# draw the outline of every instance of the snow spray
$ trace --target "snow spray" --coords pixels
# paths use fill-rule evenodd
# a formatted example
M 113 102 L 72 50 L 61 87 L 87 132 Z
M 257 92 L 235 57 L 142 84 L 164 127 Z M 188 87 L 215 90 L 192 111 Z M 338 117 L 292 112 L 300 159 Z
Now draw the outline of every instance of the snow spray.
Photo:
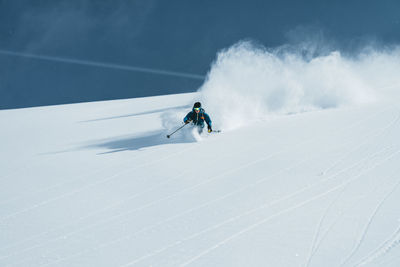
M 277 115 L 290 114 L 314 110 L 356 105 L 376 101 L 380 98 L 388 96 L 392 99 L 394 90 L 400 88 L 400 49 L 396 47 L 383 51 L 379 51 L 372 49 L 366 49 L 355 56 L 344 56 L 338 51 L 332 51 L 312 57 L 304 57 L 304 51 L 283 48 L 269 49 L 254 45 L 249 42 L 240 42 L 220 52 L 212 65 L 205 82 L 199 90 L 201 102 L 213 119 L 213 123 L 224 129 L 233 129 L 255 121 Z

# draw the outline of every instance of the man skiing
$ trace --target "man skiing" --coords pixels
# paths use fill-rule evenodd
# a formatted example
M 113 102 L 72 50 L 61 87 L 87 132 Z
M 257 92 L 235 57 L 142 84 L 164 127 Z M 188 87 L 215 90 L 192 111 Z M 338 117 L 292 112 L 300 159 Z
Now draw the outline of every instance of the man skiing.
M 206 122 L 208 127 L 208 132 L 211 133 L 212 131 L 212 124 L 211 120 L 209 116 L 201 106 L 201 102 L 195 102 L 192 110 L 185 116 L 183 120 L 185 124 L 187 124 L 191 122 L 198 127 L 198 128 L 199 133 L 202 133 L 204 126 L 204 122 Z

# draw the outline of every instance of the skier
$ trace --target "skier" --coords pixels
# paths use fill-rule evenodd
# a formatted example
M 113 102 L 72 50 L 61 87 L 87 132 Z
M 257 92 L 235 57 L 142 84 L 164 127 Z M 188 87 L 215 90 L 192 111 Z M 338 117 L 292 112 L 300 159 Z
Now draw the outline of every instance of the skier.
M 203 130 L 204 126 L 204 122 L 206 122 L 208 127 L 208 132 L 211 133 L 212 131 L 212 124 L 211 120 L 209 116 L 201 106 L 201 102 L 195 102 L 192 110 L 185 116 L 183 120 L 185 124 L 187 124 L 191 122 L 198 127 L 198 132 L 201 134 Z

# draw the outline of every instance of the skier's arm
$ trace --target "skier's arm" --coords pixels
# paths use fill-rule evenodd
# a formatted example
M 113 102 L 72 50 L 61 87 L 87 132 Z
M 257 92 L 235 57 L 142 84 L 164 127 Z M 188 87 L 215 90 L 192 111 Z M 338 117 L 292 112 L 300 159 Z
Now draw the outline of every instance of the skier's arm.
M 208 114 L 206 113 L 202 114 L 204 115 L 204 119 L 209 127 L 211 127 L 212 126 L 212 122 Z
M 204 113 L 204 119 L 206 122 L 208 126 L 208 131 L 209 133 L 212 132 L 212 122 L 208 114 L 206 113 Z
M 192 119 L 192 114 L 193 112 L 192 111 L 190 112 L 185 116 L 183 120 L 185 124 L 186 123 L 188 123 L 192 120 L 191 117 Z

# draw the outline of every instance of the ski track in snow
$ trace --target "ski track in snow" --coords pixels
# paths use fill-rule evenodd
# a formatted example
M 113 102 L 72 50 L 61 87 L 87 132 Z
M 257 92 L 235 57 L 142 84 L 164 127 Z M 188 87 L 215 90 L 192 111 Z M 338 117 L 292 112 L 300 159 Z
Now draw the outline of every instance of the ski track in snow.
M 382 199 L 375 208 L 367 221 L 367 222 L 356 244 L 347 257 L 342 261 L 341 266 L 343 266 L 349 262 L 350 260 L 356 253 L 361 246 L 366 237 L 366 235 L 374 219 L 381 208 L 386 201 L 398 188 L 400 184 L 400 179 L 393 187 Z
M 221 227 L 231 222 L 236 221 L 241 218 L 245 216 L 249 215 L 264 208 L 273 206 L 291 198 L 300 194 L 307 190 L 319 185 L 322 183 L 332 179 L 339 175 L 346 170 L 341 170 L 336 174 L 310 185 L 298 190 L 293 193 L 279 199 L 275 200 L 270 203 L 267 203 L 255 208 L 248 211 L 244 213 L 230 218 L 226 220 L 211 227 L 205 229 L 199 232 L 192 235 L 186 239 L 175 242 L 171 245 L 167 246 L 133 261 L 123 266 L 128 266 L 133 265 L 143 260 L 156 255 L 160 253 L 194 238 L 198 237 L 202 234 Z M 346 169 L 350 169 L 355 166 L 359 165 L 363 160 L 359 162 Z M 400 150 L 392 154 L 393 156 L 397 154 Z M 356 180 L 354 178 L 349 180 L 350 181 Z M 343 187 L 342 183 L 339 188 Z M 357 178 L 358 178 L 362 175 L 358 175 Z M 331 193 L 331 190 L 326 191 Z M 320 196 L 326 195 L 325 193 Z M 339 189 L 335 187 L 335 190 Z M 307 203 L 310 201 L 306 201 Z
M 384 203 L 387 198 L 396 190 L 400 183 L 400 182 L 400 180 L 397 185 L 387 194 L 377 206 L 369 219 L 367 224 L 363 231 L 362 235 L 361 236 L 350 254 L 346 259 L 342 261 L 341 266 L 345 265 L 356 252 L 361 245 L 365 238 L 365 237 L 370 225 L 371 225 L 373 220 L 381 207 Z M 339 218 L 338 217 L 328 228 L 328 229 L 322 237 L 315 247 L 314 248 L 314 244 L 317 238 L 315 236 L 314 238 L 311 253 L 308 258 L 305 266 L 309 266 L 313 257 L 318 249 L 319 246 L 327 235 L 331 228 L 337 223 Z M 321 220 L 318 226 L 317 235 L 318 235 L 321 227 Z M 326 212 L 323 216 L 323 219 L 326 215 Z M 344 187 L 342 191 L 343 193 L 345 188 Z M 342 210 L 341 214 L 345 213 Z M 333 200 L 336 202 L 338 199 Z
M 322 171 L 322 175 L 324 175 L 328 172 L 332 170 L 334 168 L 345 159 L 352 153 L 356 151 L 363 146 L 372 142 L 375 138 L 384 134 L 395 125 L 399 122 L 400 118 L 400 112 L 397 117 L 396 117 L 389 123 L 383 128 L 379 128 L 371 133 L 366 135 L 366 139 L 362 142 L 355 146 L 355 148 L 351 150 L 346 153 L 336 161 L 329 167 Z M 379 114 L 383 112 L 383 111 L 379 113 Z M 386 110 L 387 109 L 383 110 L 386 111 Z
M 384 163 L 393 158 L 400 153 L 400 150 L 398 150 L 383 159 L 383 160 L 362 172 L 358 175 L 322 193 L 316 195 L 298 204 L 283 210 L 262 220 L 243 229 L 237 232 L 225 239 L 212 246 L 186 261 L 179 266 L 186 266 L 194 262 L 214 250 L 224 245 L 243 234 L 246 233 L 278 216 L 291 211 L 299 208 L 313 201 L 325 196 L 330 193 L 335 191 L 360 178 L 364 174 L 369 171 Z
M 316 241 L 316 237 L 314 237 L 313 242 L 314 251 L 312 249 L 307 260 L 306 266 L 310 266 L 309 265 L 311 262 L 312 258 L 316 253 L 323 240 L 324 240 L 330 231 L 334 226 L 335 224 L 339 222 L 340 216 L 328 227 L 328 229 L 327 230 L 316 245 L 314 248 L 314 242 Z M 318 235 L 320 230 L 322 221 L 326 216 L 328 211 L 333 205 L 335 203 L 341 198 L 339 197 L 338 197 L 334 199 L 334 200 L 329 206 L 323 216 L 317 228 L 317 235 Z M 350 185 L 350 183 L 343 187 L 339 195 L 339 196 L 343 194 L 348 186 Z M 341 215 L 346 212 L 343 211 L 339 214 Z M 369 218 L 371 219 L 368 221 L 372 222 L 373 218 Z M 375 215 L 377 212 L 376 210 Z
M 331 209 L 336 203 L 338 199 L 340 199 L 344 192 L 344 190 L 342 190 L 331 202 L 325 210 L 323 214 L 318 223 L 312 242 L 310 251 L 305 266 L 308 267 L 310 264 L 313 256 L 316 252 L 318 249 L 319 245 L 322 241 L 325 235 L 323 235 L 319 241 L 318 241 L 323 223 L 328 214 Z M 329 231 L 330 227 L 328 227 Z M 327 234 L 328 230 L 326 233 Z
M 377 248 L 360 261 L 353 266 L 362 266 L 374 261 L 384 256 L 389 253 L 389 252 L 400 244 L 400 227 L 398 227 L 392 235 Z
M 317 243 L 313 252 L 311 255 L 311 256 L 308 260 L 307 265 L 308 267 L 311 262 L 312 258 L 316 253 L 319 249 L 322 243 L 336 224 L 340 221 L 341 217 L 347 212 L 344 210 L 342 210 L 337 218 L 330 224 L 325 232 L 322 236 L 318 243 Z M 342 188 L 341 193 L 341 194 L 345 192 L 346 188 L 351 184 L 347 184 L 346 186 Z M 346 210 L 350 208 L 352 206 L 348 207 L 347 206 Z M 334 200 L 337 201 L 338 199 Z
M 318 242 L 317 241 L 324 221 L 330 210 L 333 206 L 341 197 L 345 191 L 347 185 L 338 195 L 328 206 L 322 216 L 317 226 L 316 232 L 313 238 L 309 255 L 308 254 L 307 260 L 305 266 L 307 267 L 310 265 L 312 258 L 316 253 L 320 245 L 323 240 L 327 235 L 329 231 L 338 221 L 338 219 L 328 227 L 328 229 Z M 322 173 L 325 174 L 331 170 L 335 167 L 352 153 L 356 151 L 366 145 L 370 144 L 373 140 L 373 139 L 378 137 L 383 137 L 385 133 L 395 125 L 397 124 L 400 119 L 400 114 L 383 128 L 380 128 L 372 133 L 365 135 L 367 138 L 362 142 L 358 144 L 352 149 L 341 157 L 333 164 L 329 167 L 325 169 Z
M 376 134 L 368 134 L 367 139 L 358 145 L 353 149 L 350 150 L 350 152 L 346 153 L 340 160 L 335 162 L 332 166 L 327 169 L 324 173 L 331 169 L 344 159 L 349 155 L 359 149 L 363 146 L 367 145 L 371 142 L 373 138 L 379 137 L 384 138 L 385 133 L 387 133 L 393 126 L 397 124 L 400 118 L 400 114 L 386 126 L 382 129 L 378 129 L 378 131 L 375 131 Z M 322 225 L 321 225 L 331 207 L 338 201 L 339 197 L 337 197 L 328 207 L 322 217 L 317 227 L 316 237 L 314 237 L 310 253 L 307 260 L 306 265 L 308 267 L 311 262 L 312 258 L 315 254 L 322 240 L 318 243 L 316 247 L 314 247 L 316 241 L 319 234 L 320 228 L 321 230 Z M 361 243 L 364 238 L 362 238 L 347 259 L 342 262 L 342 266 L 347 263 L 350 258 L 356 251 L 361 244 Z M 368 228 L 371 223 L 372 219 L 371 217 L 367 226 Z M 343 189 L 340 195 L 344 192 L 347 186 L 343 188 Z M 331 229 L 335 223 L 334 223 L 327 229 Z M 327 231 L 323 238 L 327 235 L 328 231 Z M 375 213 L 375 214 L 379 211 L 377 209 Z
M 317 252 L 320 248 L 323 242 L 328 236 L 329 234 L 335 226 L 339 223 L 342 218 L 343 214 L 345 214 L 345 211 L 341 211 L 339 215 L 336 217 L 334 221 L 330 223 L 326 230 L 321 236 L 320 240 L 316 243 L 314 250 L 310 256 L 309 261 L 310 262 L 307 262 L 308 265 L 311 264 L 313 258 L 316 254 Z

